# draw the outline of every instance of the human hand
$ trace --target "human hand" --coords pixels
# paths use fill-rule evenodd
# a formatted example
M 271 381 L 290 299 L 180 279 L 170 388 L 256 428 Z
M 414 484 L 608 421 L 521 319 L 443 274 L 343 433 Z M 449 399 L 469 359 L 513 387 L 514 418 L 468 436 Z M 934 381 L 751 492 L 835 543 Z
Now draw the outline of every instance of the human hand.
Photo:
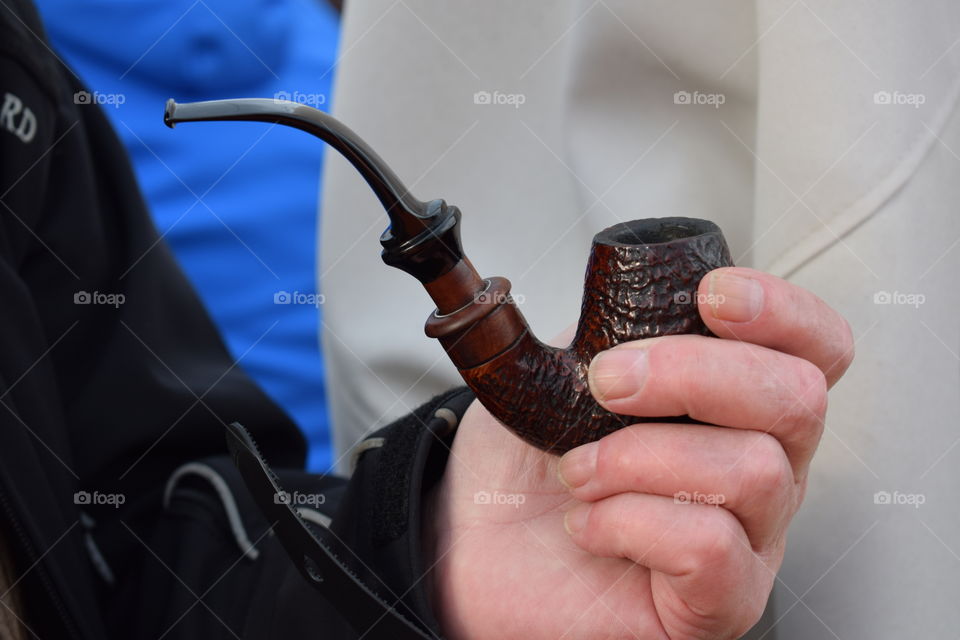
M 853 358 L 853 341 L 847 323 L 813 294 L 772 276 L 740 267 L 714 270 L 701 282 L 698 299 L 701 316 L 717 337 L 671 336 L 623 344 L 598 356 L 590 366 L 591 392 L 611 412 L 642 417 L 681 415 L 716 426 L 651 422 L 632 425 L 557 458 L 520 441 L 475 402 L 461 423 L 442 482 L 428 498 L 425 553 L 436 562 L 430 577 L 435 606 L 446 634 L 454 638 L 738 638 L 760 617 L 783 557 L 788 525 L 803 499 L 809 465 L 822 432 L 827 390 L 844 372 Z

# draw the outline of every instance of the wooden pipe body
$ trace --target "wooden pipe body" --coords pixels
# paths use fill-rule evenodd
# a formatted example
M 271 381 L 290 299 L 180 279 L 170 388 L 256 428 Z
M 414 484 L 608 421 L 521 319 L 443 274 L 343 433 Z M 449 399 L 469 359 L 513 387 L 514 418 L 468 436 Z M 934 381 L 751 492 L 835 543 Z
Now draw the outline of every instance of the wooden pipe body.
M 651 420 L 613 414 L 599 405 L 589 391 L 586 373 L 595 354 L 624 342 L 658 336 L 689 333 L 709 334 L 696 306 L 699 281 L 712 269 L 733 265 L 720 229 L 708 221 L 684 218 L 635 220 L 610 227 L 595 236 L 587 268 L 580 320 L 571 346 L 562 349 L 545 345 L 534 336 L 509 294 L 511 285 L 503 278 L 480 279 L 468 264 L 457 277 L 458 282 L 472 282 L 477 289 L 472 300 L 454 309 L 438 310 L 427 319 L 426 335 L 438 338 L 477 398 L 497 419 L 523 439 L 543 450 L 559 453 L 600 438 L 626 425 Z M 431 293 L 445 289 L 442 281 L 426 286 Z

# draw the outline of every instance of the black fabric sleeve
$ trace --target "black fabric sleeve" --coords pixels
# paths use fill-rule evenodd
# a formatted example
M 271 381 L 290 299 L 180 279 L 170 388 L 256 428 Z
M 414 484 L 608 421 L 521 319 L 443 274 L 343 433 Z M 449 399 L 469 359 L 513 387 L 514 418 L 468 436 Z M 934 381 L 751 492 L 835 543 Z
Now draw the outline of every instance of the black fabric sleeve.
M 221 456 L 186 464 L 174 473 L 167 486 L 164 515 L 143 542 L 153 552 L 126 576 L 111 607 L 114 628 L 123 629 L 123 637 L 149 637 L 162 634 L 172 640 L 223 638 L 278 639 L 321 638 L 327 640 L 417 640 L 442 637 L 423 580 L 429 566 L 421 551 L 421 520 L 430 523 L 421 506 L 424 494 L 442 477 L 455 428 L 474 396 L 467 389 L 457 389 L 436 398 L 360 443 L 356 469 L 350 479 L 268 467 L 254 444 L 238 445 L 241 458 Z M 109 564 L 114 540 L 130 535 L 123 525 L 101 527 L 93 538 Z
M 24 611 L 18 611 L 26 634 L 46 638 L 127 638 L 105 623 L 115 591 L 97 576 L 87 550 L 87 522 L 130 525 L 113 545 L 113 567 L 118 579 L 149 552 L 134 535 L 149 536 L 162 512 L 160 497 L 165 480 L 181 463 L 223 453 L 223 424 L 243 420 L 278 466 L 302 465 L 306 445 L 295 425 L 247 376 L 227 350 L 194 291 L 151 222 L 124 149 L 99 106 L 82 99 L 83 85 L 48 46 L 35 9 L 26 0 L 6 0 L 0 8 L 0 305 L 0 526 L 11 558 Z M 123 497 L 124 509 L 90 499 L 98 496 Z M 162 105 L 157 105 L 157 126 L 161 126 Z
M 356 574 L 371 584 L 384 584 L 381 596 L 432 635 L 439 637 L 440 631 L 428 597 L 425 577 L 429 567 L 425 565 L 421 547 L 422 538 L 421 523 L 431 515 L 423 513 L 423 497 L 441 477 L 445 468 L 456 427 L 474 396 L 465 386 L 436 397 L 407 416 L 373 434 L 359 445 L 357 463 L 341 504 L 334 517 L 330 530 L 356 553 L 351 563 Z M 370 631 L 375 632 L 376 628 L 372 620 Z

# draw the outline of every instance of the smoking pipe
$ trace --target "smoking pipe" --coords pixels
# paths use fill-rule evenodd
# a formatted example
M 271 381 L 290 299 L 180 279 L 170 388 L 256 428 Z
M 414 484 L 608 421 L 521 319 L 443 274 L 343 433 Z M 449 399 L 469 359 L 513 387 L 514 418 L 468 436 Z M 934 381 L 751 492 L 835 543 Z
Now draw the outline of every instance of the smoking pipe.
M 568 348 L 553 348 L 536 339 L 510 295 L 510 282 L 502 277 L 481 278 L 463 251 L 460 235 L 461 212 L 441 199 L 424 202 L 413 197 L 392 170 L 361 138 L 332 116 L 295 102 L 267 99 L 238 99 L 179 104 L 169 99 L 163 121 L 171 127 L 180 122 L 237 120 L 276 123 L 301 129 L 329 143 L 359 171 L 381 202 L 391 222 L 380 238 L 383 261 L 419 279 L 437 306 L 424 326 L 427 336 L 438 339 L 464 379 L 490 413 L 524 440 L 546 451 L 560 453 L 602 437 L 622 427 L 642 420 L 609 412 L 598 404 L 589 391 L 586 372 L 594 355 L 625 341 L 683 333 L 709 334 L 697 311 L 697 286 L 704 275 L 715 268 L 733 265 L 721 230 L 710 221 L 679 217 L 628 221 L 608 228 L 595 235 L 587 268 L 580 321 L 573 341 Z M 684 416 L 656 418 L 671 421 Z

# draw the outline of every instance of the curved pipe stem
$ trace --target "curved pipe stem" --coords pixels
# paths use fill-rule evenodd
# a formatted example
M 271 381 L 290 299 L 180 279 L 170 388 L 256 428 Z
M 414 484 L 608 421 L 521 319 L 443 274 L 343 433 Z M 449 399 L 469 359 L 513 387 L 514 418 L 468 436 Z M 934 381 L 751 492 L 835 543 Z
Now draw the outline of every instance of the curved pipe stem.
M 270 99 L 247 98 L 177 104 L 173 99 L 167 100 L 163 122 L 171 128 L 182 122 L 219 121 L 256 121 L 280 124 L 300 129 L 321 139 L 334 148 L 353 165 L 373 190 L 389 216 L 394 236 L 411 239 L 430 227 L 430 204 L 414 198 L 399 178 L 371 147 L 343 123 L 323 112 L 296 102 Z
M 412 274 L 425 285 L 441 309 L 469 301 L 474 293 L 482 287 L 481 279 L 464 258 L 459 233 L 460 211 L 441 200 L 423 202 L 412 196 L 402 182 L 373 149 L 348 127 L 328 114 L 296 102 L 271 99 L 234 99 L 178 104 L 171 98 L 166 105 L 164 121 L 171 128 L 182 122 L 219 121 L 258 121 L 285 125 L 305 131 L 328 143 L 354 166 L 376 194 L 390 219 L 390 226 L 381 236 L 383 262 Z M 430 289 L 428 285 L 452 271 L 458 276 L 445 279 L 448 286 Z

